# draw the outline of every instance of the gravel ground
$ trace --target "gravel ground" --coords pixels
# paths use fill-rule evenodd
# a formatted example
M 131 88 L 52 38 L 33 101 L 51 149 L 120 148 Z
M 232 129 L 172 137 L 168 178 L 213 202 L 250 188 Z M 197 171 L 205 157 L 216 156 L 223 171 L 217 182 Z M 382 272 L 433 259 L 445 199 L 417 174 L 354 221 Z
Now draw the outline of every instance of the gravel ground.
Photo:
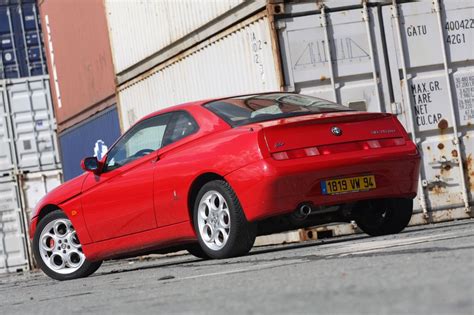
M 400 234 L 382 237 L 372 237 L 357 235 L 303 243 L 255 248 L 248 256 L 224 260 L 200 260 L 188 255 L 178 255 L 170 257 L 108 261 L 92 277 L 72 281 L 60 282 L 49 279 L 40 272 L 0 275 L 0 314 L 54 314 L 77 313 L 124 314 L 157 312 L 161 313 L 248 314 L 464 314 L 474 314 L 474 220 L 463 221 L 409 228 Z

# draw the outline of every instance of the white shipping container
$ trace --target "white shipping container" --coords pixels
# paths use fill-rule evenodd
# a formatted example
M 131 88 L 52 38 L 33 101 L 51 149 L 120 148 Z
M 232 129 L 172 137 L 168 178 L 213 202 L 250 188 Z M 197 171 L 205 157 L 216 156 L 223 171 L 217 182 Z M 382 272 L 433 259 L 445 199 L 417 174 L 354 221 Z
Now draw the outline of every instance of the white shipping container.
M 0 146 L 1 150 L 0 157 L 0 171 L 10 172 L 15 171 L 37 171 L 60 168 L 60 163 L 56 133 L 56 124 L 52 106 L 49 84 L 49 79 L 46 75 L 26 78 L 9 80 L 5 81 L 4 85 L 0 85 Z
M 474 167 L 472 159 L 474 150 L 474 2 L 466 0 L 461 1 L 427 1 L 408 3 L 383 8 L 383 16 L 394 101 L 403 108 L 400 119 L 413 134 L 423 157 L 423 163 L 421 171 L 421 186 L 419 192 L 419 207 L 428 215 L 427 210 L 449 210 L 457 218 L 470 216 L 474 199 Z
M 40 200 L 49 192 L 58 186 L 62 183 L 62 170 L 51 170 L 47 171 L 14 175 L 14 173 L 8 174 L 10 176 L 0 177 L 0 273 L 11 272 L 26 270 L 33 265 L 32 257 L 32 252 L 30 247 L 28 226 L 32 210 Z
M 24 218 L 21 211 L 19 191 L 17 183 L 14 177 L 10 173 L 10 176 L 0 177 L 0 273 L 20 271 L 27 270 L 29 261 L 28 256 L 27 239 L 28 237 L 24 228 L 25 224 Z
M 367 6 L 364 2 L 357 8 L 332 6 L 330 12 L 318 4 L 298 3 L 285 5 L 285 12 L 298 13 L 295 17 L 284 16 L 276 20 L 279 37 L 286 89 L 331 99 L 353 108 L 362 110 L 391 112 L 397 115 L 419 147 L 423 159 L 418 196 L 415 203 L 415 210 L 418 214 L 413 217 L 411 224 L 415 224 L 471 217 L 472 213 L 474 182 L 474 169 L 472 158 L 474 147 L 474 26 L 473 22 L 474 8 L 472 1 L 415 1 L 397 5 Z
M 7 105 L 8 100 L 4 81 L 0 83 L 0 176 L 2 176 L 5 171 L 5 175 L 13 169 L 14 161 L 14 144 L 11 127 L 9 111 Z
M 105 0 L 106 11 L 109 27 L 111 45 L 116 73 L 121 72 L 189 34 L 245 1 L 246 0 L 205 0 L 201 1 L 191 0 L 151 0 L 139 1 Z
M 122 126 L 125 130 L 138 119 L 147 114 L 160 109 L 188 101 L 239 94 L 280 90 L 280 86 L 276 67 L 276 63 L 272 49 L 272 40 L 268 18 L 262 13 L 235 26 L 176 57 L 172 60 L 153 69 L 118 89 Z

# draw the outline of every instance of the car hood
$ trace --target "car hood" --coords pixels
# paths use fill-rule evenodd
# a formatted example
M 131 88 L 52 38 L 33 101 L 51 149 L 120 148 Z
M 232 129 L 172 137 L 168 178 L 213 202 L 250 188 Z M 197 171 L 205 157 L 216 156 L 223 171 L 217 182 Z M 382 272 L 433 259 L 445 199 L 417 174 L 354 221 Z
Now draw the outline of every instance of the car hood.
M 38 216 L 40 210 L 47 205 L 54 205 L 58 206 L 62 203 L 73 198 L 81 193 L 82 187 L 84 181 L 88 175 L 88 173 L 85 173 L 77 177 L 64 183 L 51 191 L 42 198 L 38 203 L 32 213 L 31 218 Z

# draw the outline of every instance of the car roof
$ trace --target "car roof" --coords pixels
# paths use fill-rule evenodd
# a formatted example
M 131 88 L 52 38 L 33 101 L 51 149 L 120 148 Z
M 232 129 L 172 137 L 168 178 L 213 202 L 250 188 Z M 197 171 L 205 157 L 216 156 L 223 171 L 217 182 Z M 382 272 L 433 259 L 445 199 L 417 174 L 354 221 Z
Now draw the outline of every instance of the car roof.
M 138 120 L 137 122 L 153 117 L 157 115 L 175 111 L 190 109 L 194 107 L 201 107 L 205 104 L 209 102 L 226 99 L 236 98 L 241 97 L 255 95 L 278 94 L 294 94 L 296 93 L 288 92 L 275 91 L 273 92 L 253 93 L 234 95 L 230 96 L 213 98 L 195 101 L 188 102 L 168 107 L 151 113 Z

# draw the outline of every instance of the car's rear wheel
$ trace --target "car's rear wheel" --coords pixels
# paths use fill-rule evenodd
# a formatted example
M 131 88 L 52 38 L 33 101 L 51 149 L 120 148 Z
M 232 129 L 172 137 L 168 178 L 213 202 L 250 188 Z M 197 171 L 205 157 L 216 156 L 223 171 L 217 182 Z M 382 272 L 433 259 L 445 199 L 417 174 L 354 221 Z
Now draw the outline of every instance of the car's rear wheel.
M 62 211 L 56 210 L 46 215 L 38 224 L 33 240 L 33 252 L 37 263 L 43 272 L 53 279 L 60 280 L 68 280 L 77 278 L 86 277 L 95 272 L 100 266 L 102 262 L 90 262 L 85 256 L 82 250 L 82 246 L 71 222 Z
M 200 190 L 197 196 L 194 208 L 194 225 L 200 246 L 203 251 L 208 257 L 220 259 L 243 255 L 248 253 L 252 247 L 256 237 L 256 224 L 248 222 L 245 216 L 240 203 L 235 193 L 228 183 L 222 180 L 215 180 L 205 184 Z
M 357 204 L 355 212 L 355 220 L 360 229 L 371 236 L 376 236 L 400 233 L 408 224 L 413 212 L 413 199 L 392 198 L 394 199 L 383 199 L 363 201 Z

